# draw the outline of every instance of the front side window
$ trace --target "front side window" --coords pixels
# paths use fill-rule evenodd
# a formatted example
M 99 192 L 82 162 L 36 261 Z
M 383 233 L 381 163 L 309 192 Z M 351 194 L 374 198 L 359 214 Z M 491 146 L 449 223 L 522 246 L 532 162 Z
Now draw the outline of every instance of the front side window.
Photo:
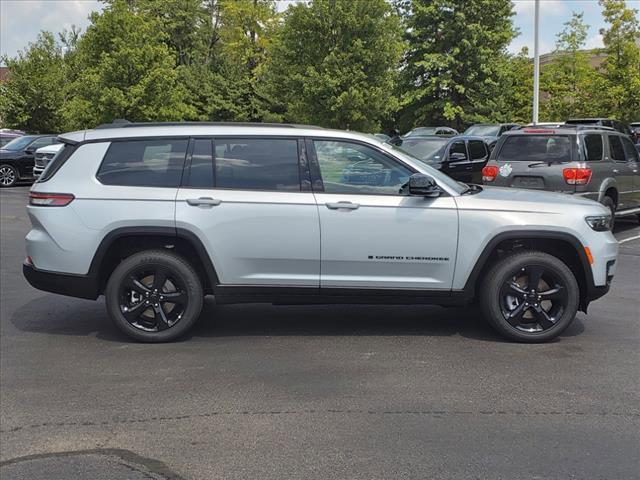
M 585 160 L 588 161 L 600 161 L 603 156 L 603 143 L 602 136 L 598 134 L 588 134 L 583 137 L 584 152 Z
M 623 145 L 619 136 L 610 135 L 609 140 L 611 157 L 614 161 L 618 161 L 622 162 L 626 161 L 626 159 Z
M 629 138 L 623 137 L 621 138 L 626 156 L 627 161 L 632 162 L 639 162 L 640 160 L 638 153 L 638 151 Z
M 314 145 L 326 193 L 363 194 L 392 195 L 398 195 L 402 186 L 407 182 L 412 173 L 409 169 L 383 154 L 365 145 L 339 141 L 315 140 Z
M 29 149 L 34 151 L 42 147 L 48 146 L 54 143 L 55 141 L 55 137 L 43 137 L 36 140 L 31 144 L 29 145 Z
M 293 191 L 300 191 L 298 143 L 296 139 L 284 139 L 272 138 L 268 139 L 248 138 L 220 138 L 215 140 L 215 188 L 224 188 L 244 190 Z
M 180 182 L 188 143 L 187 139 L 170 140 L 136 140 L 112 142 L 96 176 L 99 181 L 106 185 L 165 187 L 177 187 Z
M 472 160 L 480 160 L 485 159 L 488 155 L 484 142 L 477 140 L 469 140 L 469 153 Z
M 467 153 L 464 141 L 459 141 L 453 143 L 450 148 L 450 155 L 456 153 L 464 155 L 465 158 L 467 158 Z

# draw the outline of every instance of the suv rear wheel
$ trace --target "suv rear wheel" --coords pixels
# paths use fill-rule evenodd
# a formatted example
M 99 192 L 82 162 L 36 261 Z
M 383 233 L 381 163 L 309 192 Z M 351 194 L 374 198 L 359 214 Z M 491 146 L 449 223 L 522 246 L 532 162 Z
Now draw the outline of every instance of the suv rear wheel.
M 529 251 L 511 255 L 500 260 L 493 266 L 484 278 L 480 300 L 484 316 L 500 334 L 512 340 L 529 343 L 535 343 L 547 341 L 556 337 L 570 325 L 576 315 L 579 303 L 579 287 L 573 274 L 566 264 L 558 258 L 543 252 Z
M 196 321 L 201 311 L 203 300 L 203 291 L 200 279 L 191 265 L 183 258 L 173 253 L 161 250 L 151 250 L 137 253 L 128 257 L 117 266 L 109 278 L 105 292 L 107 311 L 117 327 L 130 337 L 143 342 L 164 342 L 173 340 L 184 334 Z

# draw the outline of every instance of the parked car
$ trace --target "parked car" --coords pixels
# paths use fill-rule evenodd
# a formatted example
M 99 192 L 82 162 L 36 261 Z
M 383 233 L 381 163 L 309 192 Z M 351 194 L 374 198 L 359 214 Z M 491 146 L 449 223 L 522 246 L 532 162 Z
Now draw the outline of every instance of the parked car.
M 463 135 L 465 135 L 482 137 L 484 141 L 488 144 L 490 149 L 493 149 L 498 138 L 505 132 L 519 127 L 519 125 L 514 123 L 505 123 L 503 124 L 475 124 L 467 128 Z
M 4 129 L 0 129 L 0 148 L 3 148 L 6 144 L 15 139 L 26 134 L 24 132 L 17 130 L 8 129 L 2 128 Z
M 0 151 L 0 187 L 9 187 L 15 185 L 16 182 L 26 180 L 33 180 L 34 154 L 37 149 L 55 143 L 56 135 L 46 134 L 48 135 L 27 135 L 16 138 L 4 146 Z
M 64 144 L 59 143 L 40 148 L 35 152 L 34 161 L 33 175 L 35 179 L 39 178 L 47 166 L 54 157 L 62 148 Z
M 483 170 L 483 183 L 498 186 L 547 190 L 577 195 L 598 201 L 611 210 L 612 218 L 640 213 L 640 161 L 637 151 L 628 136 L 610 128 L 578 125 L 567 125 L 561 128 L 553 129 L 531 128 L 507 133 L 500 139 L 487 165 Z
M 463 185 L 390 144 L 357 133 L 309 127 L 261 124 L 120 124 L 65 134 L 58 138 L 66 144 L 32 188 L 27 209 L 33 226 L 27 236 L 23 273 L 31 285 L 42 290 L 89 299 L 104 295 L 107 311 L 117 326 L 130 337 L 147 342 L 169 341 L 183 335 L 198 319 L 205 294 L 215 294 L 217 304 L 245 302 L 306 303 L 431 303 L 448 306 L 479 300 L 484 316 L 502 335 L 521 342 L 542 342 L 558 336 L 589 303 L 607 292 L 615 271 L 619 244 L 608 229 L 610 210 L 590 200 L 542 192 Z M 354 179 L 343 174 L 358 165 L 372 174 Z
M 413 129 L 406 133 L 403 137 L 420 136 L 429 136 L 433 135 L 450 136 L 454 136 L 459 134 L 459 132 L 453 128 L 442 126 L 437 127 L 418 127 Z
M 422 136 L 408 137 L 403 140 L 399 147 L 416 157 L 423 162 L 459 181 L 470 183 L 482 183 L 482 169 L 487 163 L 490 153 L 490 149 L 482 137 L 462 135 L 448 138 L 434 135 L 432 136 Z
M 565 124 L 572 125 L 594 125 L 613 128 L 615 130 L 626 135 L 633 136 L 633 133 L 629 127 L 625 124 L 616 120 L 603 118 L 584 118 L 582 119 L 570 119 L 565 122 Z
M 636 144 L 640 144 L 640 122 L 632 122 L 630 125 L 630 129 L 631 129 L 634 135 Z

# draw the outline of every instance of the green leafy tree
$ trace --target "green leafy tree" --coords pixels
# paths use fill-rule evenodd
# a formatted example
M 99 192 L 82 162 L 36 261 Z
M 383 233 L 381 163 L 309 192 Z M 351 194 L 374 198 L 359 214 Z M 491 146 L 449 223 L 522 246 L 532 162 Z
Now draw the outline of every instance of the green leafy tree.
M 156 20 L 139 11 L 132 11 L 124 1 L 115 0 L 101 12 L 91 14 L 91 24 L 78 43 L 77 60 L 83 69 L 70 87 L 71 97 L 65 108 L 65 117 L 70 125 L 77 128 L 86 128 L 118 118 L 125 118 L 135 121 L 150 121 L 179 120 L 196 115 L 186 102 L 186 90 L 178 81 L 178 73 L 175 67 L 175 52 L 166 44 L 166 37 Z
M 501 93 L 501 59 L 515 33 L 511 19 L 513 13 L 511 0 L 402 0 L 399 7 L 404 13 L 408 45 L 404 60 L 402 80 L 402 124 L 406 129 L 415 125 L 423 125 L 447 123 L 460 129 L 467 123 L 490 120 L 495 114 L 495 100 Z
M 636 121 L 640 115 L 640 22 L 638 18 L 638 11 L 627 7 L 624 0 L 600 0 L 599 2 L 603 9 L 603 16 L 609 27 L 602 30 L 603 39 L 607 56 L 602 66 L 602 73 L 604 77 L 604 88 L 600 92 L 603 103 L 603 109 L 610 115 L 624 121 Z
M 274 111 L 287 121 L 318 124 L 322 126 L 370 131 L 379 130 L 382 121 L 389 117 L 397 109 L 397 101 L 394 95 L 397 65 L 402 51 L 401 29 L 399 19 L 390 4 L 384 0 L 315 0 L 307 4 L 303 3 L 290 6 L 285 14 L 284 23 L 270 51 L 270 57 L 263 76 L 265 94 L 274 104 Z
M 0 117 L 3 122 L 3 126 L 22 129 L 28 132 L 56 133 L 62 131 L 64 127 L 61 111 L 65 100 L 64 94 L 67 81 L 63 46 L 55 40 L 54 35 L 48 32 L 42 32 L 36 41 L 14 58 L 2 58 L 10 73 L 7 82 L 0 86 Z
M 533 63 L 529 55 L 528 49 L 524 47 L 517 55 L 506 55 L 496 60 L 498 69 L 501 93 L 490 100 L 494 105 L 493 114 L 488 116 L 491 121 L 506 122 L 529 123 L 532 118 L 533 67 Z
M 542 118 L 550 120 L 558 120 L 573 117 L 581 117 L 597 115 L 598 109 L 597 95 L 594 90 L 594 86 L 599 84 L 598 71 L 590 65 L 589 58 L 590 52 L 584 50 L 588 33 L 589 26 L 584 23 L 583 14 L 574 12 L 570 21 L 564 24 L 565 28 L 557 35 L 555 57 L 552 63 L 544 67 L 541 73 L 541 89 L 544 93 L 541 108 Z

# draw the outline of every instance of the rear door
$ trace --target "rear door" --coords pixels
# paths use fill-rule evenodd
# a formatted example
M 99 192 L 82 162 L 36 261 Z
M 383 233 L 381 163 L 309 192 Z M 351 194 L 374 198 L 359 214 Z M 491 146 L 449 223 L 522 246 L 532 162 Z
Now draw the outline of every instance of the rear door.
M 212 260 L 221 284 L 227 286 L 289 286 L 318 287 L 320 270 L 320 237 L 318 211 L 310 186 L 305 160 L 304 142 L 294 137 L 217 137 L 192 139 L 183 183 L 177 194 L 176 211 L 176 224 L 178 228 L 189 229 L 201 239 Z
M 609 146 L 609 154 L 612 161 L 612 172 L 616 181 L 618 192 L 618 209 L 625 209 L 635 205 L 634 182 L 634 167 L 638 167 L 635 163 L 631 164 L 627 158 L 622 141 L 624 137 L 616 134 L 607 134 Z

